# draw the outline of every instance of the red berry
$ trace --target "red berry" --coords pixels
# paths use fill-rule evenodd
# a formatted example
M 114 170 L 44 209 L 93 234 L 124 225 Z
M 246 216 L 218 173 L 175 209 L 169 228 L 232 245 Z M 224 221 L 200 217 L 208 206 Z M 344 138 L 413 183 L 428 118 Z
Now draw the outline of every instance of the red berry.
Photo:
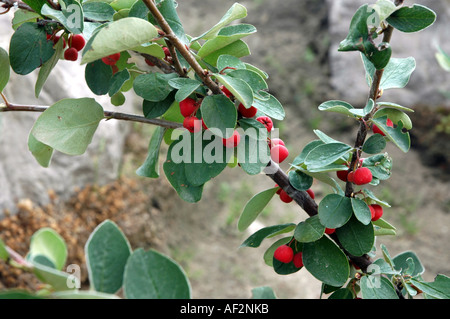
M 333 234 L 335 231 L 335 229 L 333 228 L 326 228 L 325 231 L 326 234 Z
M 242 103 L 240 103 L 238 109 L 239 113 L 241 113 L 243 117 L 250 118 L 254 117 L 256 115 L 257 111 L 257 110 L 255 107 L 251 106 L 250 108 L 246 108 Z
M 350 171 L 349 173 L 348 171 L 347 180 L 348 182 L 352 182 L 353 184 L 354 180 L 354 171 Z
M 292 261 L 294 256 L 293 249 L 290 247 L 286 245 L 282 245 L 277 248 L 274 253 L 274 258 L 283 263 L 288 263 Z
M 315 193 L 310 189 L 309 188 L 306 192 L 309 194 L 312 199 L 316 198 L 315 197 Z
M 180 109 L 181 114 L 185 117 L 189 117 L 190 116 L 196 111 L 198 106 L 196 101 L 194 99 L 190 98 L 186 98 L 179 103 Z
M 222 86 L 221 89 L 224 94 L 229 98 L 232 98 L 233 96 L 231 92 L 224 86 Z
M 267 129 L 268 133 L 269 132 L 272 130 L 273 126 L 273 122 L 271 118 L 267 116 L 260 116 L 262 117 L 258 117 L 256 120 L 263 124 Z
M 355 170 L 353 177 L 353 183 L 355 183 L 357 185 L 362 185 L 370 183 L 372 180 L 372 174 L 370 170 L 366 167 L 362 167 Z
M 372 217 L 372 221 L 375 221 L 381 218 L 383 214 L 383 209 L 380 205 L 376 204 L 373 204 L 368 207 L 371 209 Z
M 347 182 L 349 172 L 346 170 L 344 171 L 337 171 L 336 174 L 339 179 L 345 182 Z
M 120 52 L 102 58 L 102 60 L 105 64 L 110 65 L 115 65 L 120 58 Z
M 240 142 L 240 138 L 241 138 L 239 133 L 235 130 L 232 136 L 228 138 L 224 138 L 223 141 L 223 145 L 228 148 L 233 148 L 237 146 Z
M 293 257 L 293 262 L 295 267 L 297 268 L 301 268 L 303 265 L 302 256 L 302 252 L 300 252 L 296 253 Z
M 81 34 L 74 34 L 76 35 L 72 35 L 70 45 L 71 43 L 70 47 L 74 48 L 78 51 L 82 50 L 84 47 L 86 42 L 84 38 Z
M 376 134 L 380 134 L 384 136 L 385 136 L 385 133 L 383 132 L 374 124 L 372 128 L 373 132 Z M 387 119 L 386 124 L 387 126 L 392 127 L 393 127 L 393 122 L 389 119 Z
M 273 146 L 270 151 L 271 157 L 272 160 L 277 163 L 281 163 L 282 162 L 288 157 L 289 153 L 288 149 L 283 145 L 279 145 L 281 144 Z
M 151 61 L 146 58 L 145 59 L 146 64 L 152 67 L 156 65 L 155 64 L 151 62 Z
M 68 48 L 64 53 L 64 58 L 69 61 L 76 61 L 78 58 L 78 51 L 74 48 Z
M 62 36 L 59 36 L 55 35 L 52 40 L 54 44 L 57 44 L 61 37 Z M 67 47 L 66 46 L 66 42 L 64 38 L 62 38 L 63 40 L 63 48 Z M 52 37 L 52 35 L 48 35 L 47 33 L 47 40 L 51 39 Z
M 281 145 L 285 146 L 285 145 L 284 141 L 278 138 L 271 138 L 273 139 L 269 139 L 268 144 L 269 148 L 271 148 L 276 145 Z
M 189 132 L 194 133 L 199 132 L 201 129 L 201 120 L 200 120 L 193 116 L 189 117 L 186 117 L 183 122 L 183 127 L 187 129 Z
M 279 195 L 280 196 L 280 200 L 284 202 L 285 203 L 289 203 L 293 201 L 293 199 L 283 190 L 282 189 Z

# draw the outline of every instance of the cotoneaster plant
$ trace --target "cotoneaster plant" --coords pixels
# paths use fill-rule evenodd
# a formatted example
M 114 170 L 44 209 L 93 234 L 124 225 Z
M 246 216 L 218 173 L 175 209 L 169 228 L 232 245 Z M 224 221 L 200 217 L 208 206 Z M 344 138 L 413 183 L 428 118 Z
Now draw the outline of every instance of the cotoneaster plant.
M 267 226 L 250 235 L 240 246 L 258 248 L 264 240 L 274 240 L 261 259 L 278 274 L 284 276 L 305 270 L 322 283 L 321 297 L 353 299 L 389 298 L 411 298 L 420 293 L 427 298 L 450 298 L 450 278 L 439 274 L 432 283 L 422 280 L 424 269 L 418 257 L 410 251 L 391 257 L 386 247 L 381 245 L 382 258 L 375 258 L 377 236 L 395 235 L 395 227 L 383 219 L 383 209 L 391 206 L 376 195 L 376 187 L 391 176 L 393 162 L 385 150 L 387 143 L 392 143 L 405 153 L 410 149 L 410 108 L 381 100 L 386 90 L 405 87 L 416 65 L 414 58 L 392 58 L 391 36 L 394 31 L 405 33 L 418 32 L 432 25 L 437 15 L 428 8 L 417 4 L 403 5 L 403 1 L 381 0 L 358 8 L 349 24 L 348 36 L 340 43 L 339 52 L 355 51 L 360 53 L 369 92 L 366 106 L 357 107 L 340 100 L 325 101 L 317 107 L 322 112 L 333 112 L 353 119 L 359 129 L 353 145 L 342 142 L 318 130 L 314 131 L 316 138 L 298 150 L 288 150 L 273 123 L 285 119 L 284 107 L 271 92 L 267 83 L 268 73 L 242 59 L 251 52 L 244 39 L 256 32 L 256 27 L 242 22 L 247 14 L 247 8 L 236 2 L 210 30 L 196 36 L 187 35 L 177 13 L 177 3 L 172 0 L 146 0 L 122 3 L 101 1 L 71 2 L 77 8 L 75 16 L 64 6 L 51 6 L 45 2 L 28 0 L 17 4 L 21 15 L 30 15 L 29 19 L 15 19 L 9 50 L 0 49 L 0 92 L 8 84 L 10 69 L 21 76 L 38 71 L 35 93 L 37 98 L 53 68 L 64 55 L 64 41 L 55 41 L 47 35 L 62 35 L 69 47 L 77 51 L 79 34 L 86 40 L 80 61 L 88 86 L 95 95 L 108 95 L 115 107 L 126 103 L 125 92 L 132 91 L 142 99 L 142 116 L 106 111 L 92 98 L 63 99 L 48 107 L 14 104 L 2 92 L 3 104 L 0 111 L 27 111 L 42 112 L 30 132 L 28 146 L 39 164 L 48 168 L 54 151 L 72 155 L 83 155 L 102 121 L 111 119 L 136 121 L 157 126 L 149 142 L 148 156 L 136 172 L 140 176 L 159 178 L 160 151 L 164 145 L 168 151 L 162 167 L 165 176 L 181 198 L 188 203 L 200 202 L 205 184 L 211 182 L 228 167 L 239 170 L 249 179 L 258 174 L 267 175 L 271 187 L 253 196 L 244 207 L 238 221 L 238 229 L 245 232 L 277 193 L 281 201 L 298 205 L 304 215 L 302 221 Z M 138 278 L 130 275 L 139 269 L 141 274 L 166 272 L 161 278 L 169 278 L 171 283 L 163 282 L 154 289 L 184 285 L 182 297 L 191 297 L 185 278 L 174 263 L 167 263 L 170 267 L 146 263 L 147 253 L 141 250 L 124 259 L 120 269 L 130 276 L 119 277 L 114 288 L 107 292 L 94 283 L 93 289 L 98 293 L 115 293 L 122 282 L 154 286 L 149 277 Z M 58 269 L 44 269 L 39 278 L 49 285 L 47 296 L 56 297 L 54 292 L 61 287 L 45 274 L 62 272 Z M 127 252 L 127 246 L 122 235 L 113 227 L 101 228 Z M 138 289 L 124 287 L 128 298 L 155 297 Z M 315 197 L 313 182 L 329 186 L 329 192 Z M 0 245 L 0 256 L 6 259 L 16 255 L 5 245 Z M 95 248 L 98 254 L 108 249 L 101 237 Z M 37 258 L 29 262 L 30 269 L 43 269 Z M 11 0 L 0 0 L 6 10 L 15 6 Z M 101 282 L 104 268 L 92 278 Z M 25 49 L 22 45 L 25 41 L 31 44 Z M 288 160 L 290 154 L 297 155 Z

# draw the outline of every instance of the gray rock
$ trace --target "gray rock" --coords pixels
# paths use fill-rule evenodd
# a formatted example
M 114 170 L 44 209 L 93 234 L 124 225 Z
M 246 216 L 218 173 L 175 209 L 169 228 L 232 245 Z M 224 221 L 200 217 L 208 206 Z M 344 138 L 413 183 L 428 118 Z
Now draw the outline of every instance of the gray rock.
M 125 137 L 128 130 L 128 123 L 111 120 L 107 121 L 101 121 L 93 140 L 85 154 L 74 157 L 59 153 L 55 151 L 49 168 L 44 168 L 39 165 L 27 147 L 28 135 L 39 113 L 17 112 L 0 113 L 0 219 L 5 209 L 14 213 L 16 209 L 16 203 L 21 199 L 28 198 L 37 203 L 44 204 L 49 201 L 48 191 L 53 190 L 63 199 L 72 195 L 75 188 L 91 183 L 103 184 L 115 179 L 118 175 L 119 166 L 121 162 Z M 10 102 L 19 104 L 40 105 L 50 105 L 63 98 L 93 97 L 106 109 L 115 110 L 106 96 L 95 96 L 88 88 L 84 79 L 84 66 L 80 66 L 79 62 L 70 62 L 61 60 L 53 71 L 45 85 L 38 100 L 34 95 L 34 87 L 37 76 L 37 70 L 26 76 L 20 76 L 12 72 L 10 81 L 5 89 L 4 93 Z M 1 16 L 0 25 L 2 32 L 0 39 L 0 46 L 8 51 L 9 45 L 9 40 L 13 31 L 10 25 L 12 16 Z M 120 108 L 132 109 L 132 100 Z

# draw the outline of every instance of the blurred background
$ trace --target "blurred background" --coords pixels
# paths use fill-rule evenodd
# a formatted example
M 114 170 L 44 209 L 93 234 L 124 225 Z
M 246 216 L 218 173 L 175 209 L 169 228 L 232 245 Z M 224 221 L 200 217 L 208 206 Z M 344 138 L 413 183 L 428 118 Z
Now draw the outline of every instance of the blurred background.
M 169 255 L 184 267 L 191 282 L 194 298 L 249 298 L 253 287 L 271 286 L 279 298 L 319 298 L 321 284 L 304 270 L 288 276 L 278 276 L 262 259 L 264 251 L 272 243 L 269 239 L 258 249 L 238 247 L 253 232 L 266 225 L 290 222 L 298 223 L 308 216 L 295 204 L 284 204 L 275 197 L 248 232 L 242 233 L 237 230 L 237 221 L 246 202 L 256 193 L 274 185 L 266 176 L 247 176 L 238 168 L 228 168 L 212 182 L 206 184 L 201 203 L 189 204 L 179 199 L 162 172 L 160 179 L 145 179 L 137 176 L 134 171 L 144 162 L 153 127 L 115 121 L 102 122 L 86 154 L 77 158 L 55 153 L 49 168 L 41 168 L 27 149 L 28 134 L 38 114 L 0 114 L 0 238 L 20 253 L 26 254 L 29 237 L 39 227 L 49 226 L 58 230 L 68 243 L 70 263 L 83 264 L 83 246 L 92 229 L 107 217 L 116 221 L 128 237 L 133 248 L 155 248 Z M 407 88 L 386 91 L 382 100 L 400 104 L 413 109 L 412 149 L 406 155 L 390 144 L 386 150 L 393 159 L 393 177 L 374 189 L 377 196 L 393 206 L 385 211 L 384 218 L 397 227 L 397 236 L 378 237 L 376 245 L 385 244 L 392 256 L 406 250 L 414 250 L 426 268 L 424 278 L 431 282 L 437 273 L 450 275 L 449 251 L 450 233 L 450 74 L 441 68 L 435 58 L 438 46 L 450 53 L 450 0 L 421 0 L 420 3 L 434 10 L 438 17 L 435 25 L 419 33 L 409 34 L 395 32 L 391 41 L 394 57 L 415 57 L 417 67 Z M 339 140 L 353 145 L 357 127 L 356 122 L 345 117 L 317 111 L 317 106 L 326 100 L 337 99 L 346 101 L 357 107 L 363 107 L 369 94 L 359 53 L 337 52 L 338 43 L 345 38 L 353 14 L 365 0 L 249 0 L 239 2 L 247 7 L 248 15 L 242 22 L 254 25 L 259 32 L 245 39 L 253 53 L 244 59 L 266 71 L 270 90 L 282 103 L 286 111 L 286 120 L 274 123 L 290 151 L 289 163 L 308 142 L 316 138 L 311 130 L 319 129 Z M 130 93 L 126 104 L 117 109 L 106 98 L 92 95 L 84 81 L 84 67 L 72 62 L 60 61 L 56 70 L 50 77 L 39 100 L 34 98 L 35 73 L 25 77 L 13 76 L 4 93 L 14 103 L 50 105 L 65 97 L 95 97 L 105 109 L 138 113 L 142 103 Z M 187 33 L 194 36 L 201 34 L 215 24 L 235 1 L 179 0 L 179 14 Z M 36 282 L 29 276 L 0 263 L 0 287 L 35 287 Z M 7 49 L 12 31 L 10 27 L 11 15 L 0 17 L 0 46 Z M 318 201 L 331 190 L 318 182 L 312 186 Z M 166 157 L 162 149 L 161 160 Z M 87 279 L 86 270 L 81 273 Z

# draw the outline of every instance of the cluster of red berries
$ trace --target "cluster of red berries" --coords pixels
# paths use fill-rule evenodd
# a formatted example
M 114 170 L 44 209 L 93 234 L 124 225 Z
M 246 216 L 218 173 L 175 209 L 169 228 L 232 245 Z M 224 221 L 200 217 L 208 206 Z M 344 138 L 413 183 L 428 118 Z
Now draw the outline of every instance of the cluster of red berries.
M 76 61 L 78 58 L 78 54 L 84 47 L 86 43 L 86 42 L 84 38 L 81 34 L 70 34 L 68 40 L 68 47 L 64 52 L 64 59 L 70 61 Z M 47 34 L 47 40 L 51 40 L 55 44 L 60 40 L 61 36 L 53 34 Z M 66 48 L 66 40 L 63 36 L 63 48 Z
M 381 206 L 377 204 L 372 204 L 368 206 L 371 212 L 371 220 L 374 221 L 375 221 L 381 218 L 383 214 L 383 210 L 382 206 Z
M 281 201 L 286 202 L 284 203 L 289 203 L 293 201 L 293 199 L 281 188 L 279 188 L 276 193 L 277 194 L 279 195 Z M 315 198 L 315 194 L 312 189 L 309 189 L 306 191 L 313 200 Z M 275 186 L 276 187 L 278 187 L 277 183 Z
M 172 57 L 170 53 L 170 51 L 167 47 L 163 47 L 163 50 L 165 54 L 165 56 L 164 60 L 169 63 L 172 63 Z M 156 65 L 149 60 L 150 59 L 145 58 L 145 60 L 146 64 L 152 67 Z
M 119 60 L 121 56 L 121 53 L 119 52 L 117 53 L 115 53 L 102 58 L 102 62 L 112 67 L 113 75 L 119 70 L 117 65 L 116 64 Z
M 296 268 L 300 268 L 303 267 L 302 252 L 298 252 L 294 254 L 294 252 L 293 248 L 288 245 L 281 245 L 275 250 L 274 254 L 274 258 L 279 261 L 283 263 L 288 263 L 293 262 Z
M 278 138 L 268 139 L 268 143 L 270 150 L 271 158 L 274 162 L 279 163 L 283 162 L 288 156 L 289 152 L 285 144 L 282 140 Z M 258 111 L 254 106 L 246 108 L 241 102 L 238 107 L 238 111 L 241 116 L 245 118 L 251 118 L 255 117 Z M 269 133 L 271 132 L 274 126 L 271 118 L 267 116 L 260 116 L 255 119 L 259 122 L 264 125 Z M 228 98 L 233 99 L 233 95 L 224 85 L 221 89 L 222 91 Z

